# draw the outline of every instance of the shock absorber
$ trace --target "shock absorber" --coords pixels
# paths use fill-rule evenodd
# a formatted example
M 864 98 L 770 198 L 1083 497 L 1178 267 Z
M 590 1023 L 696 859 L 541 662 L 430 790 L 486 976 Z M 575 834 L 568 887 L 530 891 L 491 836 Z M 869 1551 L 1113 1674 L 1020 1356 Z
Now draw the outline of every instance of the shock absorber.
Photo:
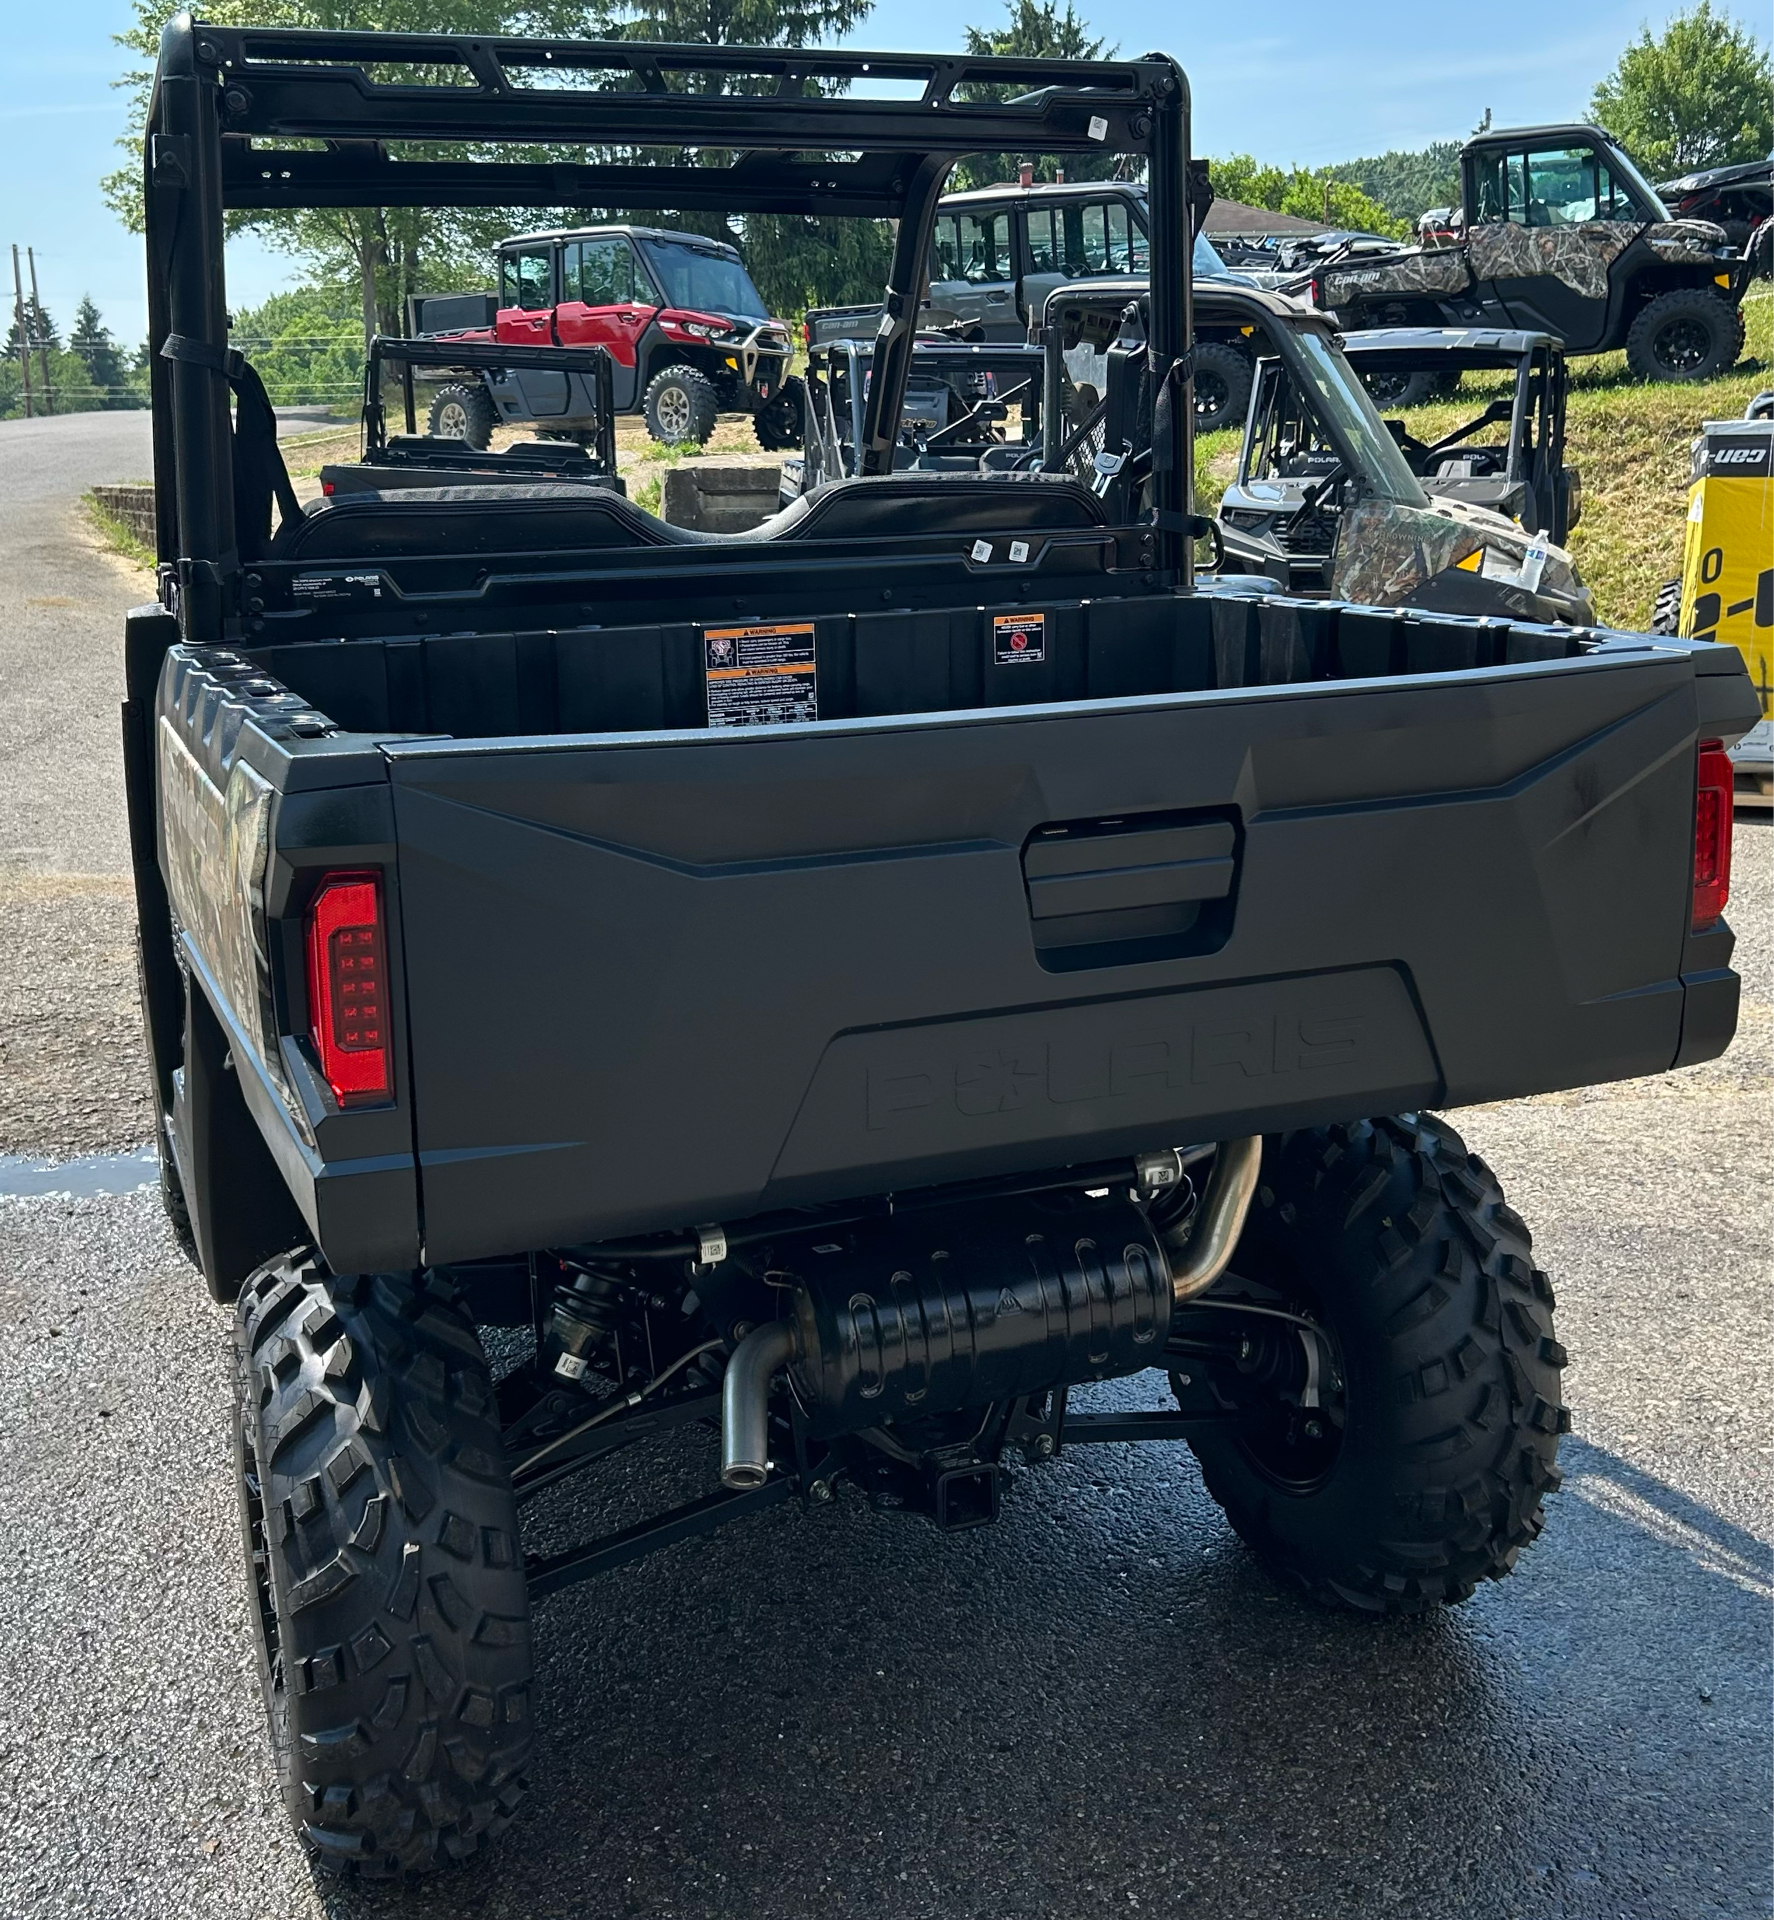
M 593 1357 L 600 1352 L 615 1353 L 623 1322 L 631 1316 L 632 1283 L 618 1275 L 584 1267 L 573 1271 L 571 1280 L 557 1288 L 551 1316 L 548 1345 L 553 1354 L 550 1370 L 562 1379 L 578 1381 L 590 1370 Z

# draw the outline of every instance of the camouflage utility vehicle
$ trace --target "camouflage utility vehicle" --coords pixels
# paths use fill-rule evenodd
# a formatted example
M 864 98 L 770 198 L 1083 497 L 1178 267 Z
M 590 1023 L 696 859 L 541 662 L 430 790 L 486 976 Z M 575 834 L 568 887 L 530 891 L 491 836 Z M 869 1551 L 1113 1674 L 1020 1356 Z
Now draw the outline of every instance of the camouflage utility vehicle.
M 145 154 L 160 598 L 127 619 L 124 732 L 143 985 L 169 1215 L 234 1324 L 241 1530 L 272 1746 L 291 1820 L 324 1865 L 387 1876 L 463 1858 L 516 1813 L 537 1748 L 531 1608 L 594 1608 L 575 1584 L 765 1510 L 779 1537 L 850 1525 L 860 1499 L 955 1530 L 994 1522 L 1024 1467 L 1077 1487 L 1072 1452 L 1106 1441 L 1185 1440 L 1233 1527 L 1299 1592 L 1379 1618 L 1461 1600 L 1535 1538 L 1566 1426 L 1551 1286 L 1492 1173 L 1430 1109 L 1657 1071 L 1718 1054 L 1733 1034 L 1727 743 L 1758 717 L 1738 652 L 1697 642 L 1193 588 L 1187 84 L 1169 57 L 1099 62 L 228 28 L 176 17 L 150 95 Z M 670 528 L 612 488 L 497 470 L 427 487 L 345 488 L 304 511 L 284 477 L 262 382 L 227 342 L 224 221 L 270 208 L 566 205 L 891 220 L 896 232 L 853 475 L 820 487 L 747 535 Z M 1144 339 L 1107 359 L 1105 399 L 1145 447 L 1108 495 L 1062 472 L 890 471 L 942 185 L 970 152 L 1123 156 L 1148 176 L 1153 247 Z M 574 1539 L 581 1477 L 664 1435 L 708 1437 L 707 1491 L 653 1513 L 633 1454 L 618 1468 L 630 1524 Z M 1153 1391 L 1105 1405 L 1089 1384 L 1137 1374 Z
M 1720 227 L 1706 220 L 1674 218 L 1622 149 L 1597 126 L 1567 124 L 1490 131 L 1462 150 L 1463 218 L 1456 243 L 1405 250 L 1373 262 L 1328 263 L 1311 281 L 1312 298 L 1346 329 L 1420 325 L 1509 327 L 1546 332 L 1575 355 L 1625 348 L 1630 369 L 1646 381 L 1676 381 L 1709 378 L 1735 365 L 1745 339 L 1740 307 L 1752 264 Z

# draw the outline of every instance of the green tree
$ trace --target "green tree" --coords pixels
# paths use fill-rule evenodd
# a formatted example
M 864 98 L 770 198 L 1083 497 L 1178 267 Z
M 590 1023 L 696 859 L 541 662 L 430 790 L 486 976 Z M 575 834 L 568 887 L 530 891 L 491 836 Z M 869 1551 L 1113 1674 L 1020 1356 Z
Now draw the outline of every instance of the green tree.
M 1338 163 L 1325 171 L 1357 188 L 1394 219 L 1414 224 L 1419 215 L 1433 207 L 1457 205 L 1461 200 L 1460 141 L 1437 141 L 1420 150 L 1392 150 L 1377 156 Z
M 473 273 L 480 284 L 489 278 L 483 247 L 488 234 L 500 230 L 500 215 L 465 217 L 455 210 L 369 209 L 297 210 L 231 216 L 230 230 L 252 227 L 328 281 L 349 276 L 357 286 L 364 338 L 378 331 L 398 331 L 407 294 L 443 287 L 461 271 L 465 254 L 483 253 Z M 290 26 L 437 33 L 584 35 L 595 30 L 599 0 L 209 0 L 202 17 L 215 25 Z M 128 131 L 119 142 L 132 158 L 102 182 L 107 200 L 134 232 L 142 226 L 140 147 L 152 71 L 169 0 L 132 0 L 135 24 L 114 38 L 140 62 L 117 83 L 133 95 Z
M 354 285 L 348 280 L 297 287 L 274 294 L 258 306 L 234 314 L 229 342 L 245 353 L 259 372 L 275 406 L 326 403 L 345 410 L 361 390 L 365 355 Z
M 140 406 L 140 397 L 130 383 L 124 355 L 90 297 L 82 295 L 68 343 L 68 352 L 83 365 L 92 402 L 98 409 L 115 410 Z
M 32 296 L 26 294 L 23 303 L 24 333 L 33 352 L 41 346 L 55 352 L 60 350 L 59 332 L 49 312 L 37 303 Z M 6 355 L 16 362 L 20 348 L 20 311 L 15 307 L 5 346 Z
M 696 231 L 738 246 L 768 308 L 775 314 L 794 318 L 811 305 L 857 303 L 881 299 L 891 256 L 891 234 L 884 222 L 796 215 L 734 215 L 641 210 L 643 218 Z M 598 30 L 606 38 L 655 40 L 715 46 L 740 44 L 787 48 L 815 46 L 846 34 L 869 14 L 874 0 L 604 0 Z M 648 149 L 644 157 L 663 164 L 729 164 L 731 154 Z M 711 82 L 724 90 L 747 90 L 744 75 Z
M 1088 23 L 1079 18 L 1069 0 L 1061 12 L 1056 0 L 1006 0 L 1007 21 L 995 31 L 968 25 L 964 30 L 965 51 L 974 55 L 1093 60 L 1114 58 L 1118 49 L 1090 31 Z M 983 186 L 1015 178 L 1022 163 L 1032 164 L 1035 179 L 1052 182 L 1061 172 L 1071 181 L 1113 177 L 1121 156 L 979 154 L 967 156 L 956 168 L 952 185 L 958 189 Z M 1021 89 L 1014 86 L 974 83 L 962 89 L 963 97 L 978 99 L 1009 98 Z
M 1399 239 L 1410 233 L 1410 223 L 1397 218 L 1348 181 L 1338 178 L 1335 169 L 1308 170 L 1296 166 L 1286 169 L 1258 162 L 1246 153 L 1210 162 L 1210 179 L 1218 197 L 1267 210 L 1325 222 L 1328 227 L 1356 230 Z
M 203 17 L 218 24 L 293 25 L 402 31 L 542 34 L 788 47 L 810 45 L 846 32 L 868 13 L 873 0 L 210 0 Z M 250 225 L 302 262 L 319 287 L 355 286 L 363 335 L 399 331 L 409 294 L 491 283 L 491 254 L 498 239 L 519 228 L 590 222 L 621 210 L 577 209 L 392 209 L 300 210 L 231 218 L 233 229 Z M 797 312 L 816 300 L 877 298 L 885 281 L 891 238 L 882 223 L 754 216 L 740 224 L 712 215 L 679 216 L 672 223 L 740 243 L 766 300 L 779 312 Z M 133 162 L 107 178 L 107 197 L 133 230 L 141 229 L 139 138 L 166 0 L 133 0 L 137 22 L 117 40 L 145 63 L 121 83 L 135 90 L 130 132 L 123 143 Z M 581 149 L 531 156 L 581 159 Z M 652 151 L 651 159 L 682 162 L 685 156 Z M 436 149 L 460 156 L 472 149 Z
M 1698 169 L 1760 159 L 1774 146 L 1774 71 L 1767 46 L 1705 0 L 1672 18 L 1657 39 L 1646 26 L 1592 93 L 1590 112 L 1656 179 Z

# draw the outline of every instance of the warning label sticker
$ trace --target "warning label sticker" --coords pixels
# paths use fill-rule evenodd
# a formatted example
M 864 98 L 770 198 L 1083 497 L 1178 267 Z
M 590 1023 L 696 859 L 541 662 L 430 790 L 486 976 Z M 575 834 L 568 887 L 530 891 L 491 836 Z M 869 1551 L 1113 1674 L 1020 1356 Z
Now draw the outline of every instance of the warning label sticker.
M 708 726 L 712 727 L 794 724 L 818 719 L 814 623 L 802 623 L 703 629 Z
M 998 614 L 992 615 L 992 629 L 994 660 L 999 665 L 1039 662 L 1045 659 L 1045 612 Z

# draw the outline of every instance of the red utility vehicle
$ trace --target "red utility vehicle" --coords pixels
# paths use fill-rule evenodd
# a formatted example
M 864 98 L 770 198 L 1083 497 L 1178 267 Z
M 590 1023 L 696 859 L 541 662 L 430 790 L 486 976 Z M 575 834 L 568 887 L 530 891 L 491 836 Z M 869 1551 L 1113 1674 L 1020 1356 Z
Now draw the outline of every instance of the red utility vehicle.
M 522 234 L 500 244 L 498 294 L 429 296 L 413 301 L 411 330 L 422 337 L 484 340 L 523 346 L 599 346 L 612 356 L 616 413 L 644 413 L 649 432 L 659 441 L 706 443 L 721 411 L 750 413 L 760 445 L 773 451 L 800 444 L 801 384 L 788 373 L 793 347 L 788 325 L 769 316 L 736 248 L 697 234 L 623 225 Z M 430 408 L 429 431 L 485 449 L 497 423 L 533 423 L 542 434 L 584 441 L 594 433 L 597 416 L 591 375 L 531 368 L 464 373 L 440 388 Z

